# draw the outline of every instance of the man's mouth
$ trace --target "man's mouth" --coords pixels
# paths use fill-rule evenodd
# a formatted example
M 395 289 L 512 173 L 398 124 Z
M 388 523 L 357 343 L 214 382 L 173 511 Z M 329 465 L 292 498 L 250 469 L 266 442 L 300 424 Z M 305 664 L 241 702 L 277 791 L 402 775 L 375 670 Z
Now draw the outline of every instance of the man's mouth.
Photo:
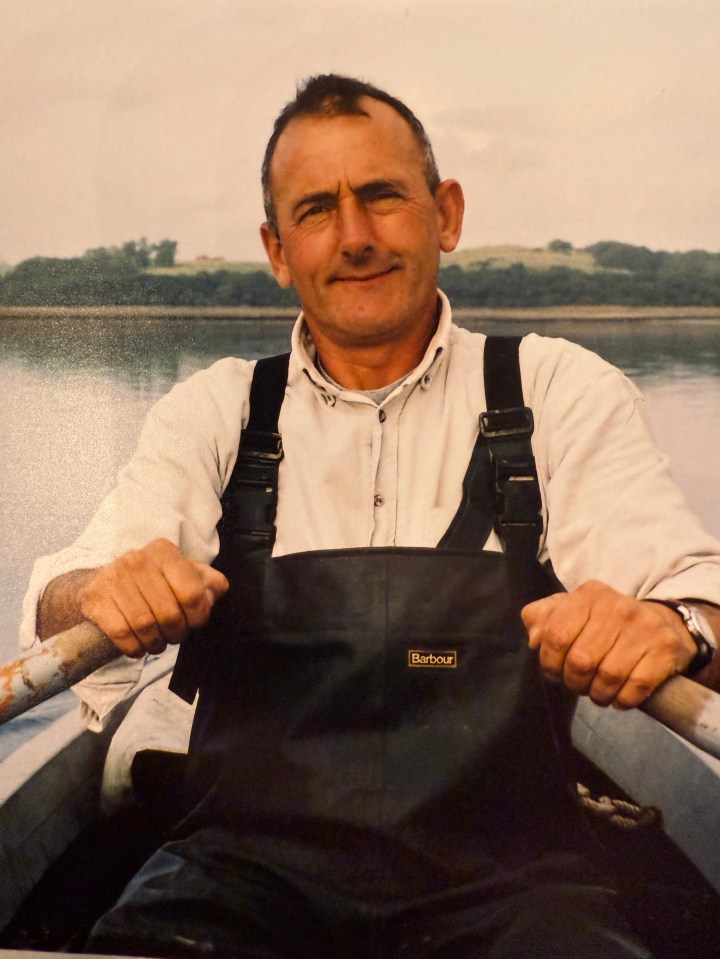
M 399 266 L 393 266 L 380 270 L 375 270 L 371 272 L 360 272 L 334 275 L 331 279 L 331 282 L 338 283 L 356 283 L 360 284 L 369 283 L 382 279 L 399 269 Z

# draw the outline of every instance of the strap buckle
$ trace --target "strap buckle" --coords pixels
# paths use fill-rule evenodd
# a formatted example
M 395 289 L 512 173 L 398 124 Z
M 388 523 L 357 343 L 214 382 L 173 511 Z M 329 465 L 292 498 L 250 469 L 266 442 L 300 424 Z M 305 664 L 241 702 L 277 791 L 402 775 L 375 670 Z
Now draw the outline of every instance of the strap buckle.
M 254 459 L 271 460 L 281 460 L 283 456 L 282 436 L 278 432 L 244 430 L 241 438 L 240 455 L 244 457 L 250 457 Z
M 534 428 L 534 419 L 532 411 L 529 407 L 519 407 L 486 411 L 480 414 L 479 421 L 481 434 L 484 438 L 489 439 L 520 437 L 528 437 L 532 435 Z
M 221 521 L 223 528 L 230 524 L 233 531 L 233 545 L 251 542 L 273 544 L 275 536 L 275 519 L 279 464 L 284 455 L 281 434 L 271 431 L 243 430 L 233 480 L 223 499 L 223 515 Z

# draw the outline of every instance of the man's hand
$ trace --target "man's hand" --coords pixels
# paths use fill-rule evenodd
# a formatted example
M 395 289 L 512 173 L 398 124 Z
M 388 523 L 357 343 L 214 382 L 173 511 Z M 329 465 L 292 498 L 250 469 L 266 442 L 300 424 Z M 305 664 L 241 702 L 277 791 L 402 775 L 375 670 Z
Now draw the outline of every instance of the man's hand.
M 225 593 L 230 585 L 224 575 L 206 564 L 188 559 L 167 539 L 157 539 L 141 549 L 128 552 L 112 562 L 96 570 L 84 581 L 79 594 L 80 611 L 83 617 L 95 623 L 126 656 L 138 657 L 145 653 L 160 653 L 170 644 L 179 643 L 190 630 L 201 626 L 207 621 L 215 601 Z
M 538 649 L 541 667 L 549 678 L 562 681 L 575 693 L 588 695 L 597 705 L 629 708 L 640 705 L 663 681 L 685 669 L 695 655 L 696 647 L 680 616 L 669 608 L 649 601 L 640 601 L 619 593 L 601 582 L 589 581 L 571 592 L 555 594 L 525 606 L 522 615 L 531 647 Z

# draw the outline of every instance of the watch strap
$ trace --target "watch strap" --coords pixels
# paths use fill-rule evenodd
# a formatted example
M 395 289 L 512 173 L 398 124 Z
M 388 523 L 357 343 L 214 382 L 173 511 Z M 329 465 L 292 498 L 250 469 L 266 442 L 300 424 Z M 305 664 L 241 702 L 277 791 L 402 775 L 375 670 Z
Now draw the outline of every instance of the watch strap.
M 707 636 L 703 631 L 696 617 L 692 603 L 679 600 L 666 600 L 652 599 L 648 601 L 661 604 L 675 611 L 682 618 L 687 629 L 696 644 L 697 650 L 694 657 L 683 672 L 686 677 L 692 678 L 708 666 L 712 660 L 717 649 L 717 641 L 712 637 Z

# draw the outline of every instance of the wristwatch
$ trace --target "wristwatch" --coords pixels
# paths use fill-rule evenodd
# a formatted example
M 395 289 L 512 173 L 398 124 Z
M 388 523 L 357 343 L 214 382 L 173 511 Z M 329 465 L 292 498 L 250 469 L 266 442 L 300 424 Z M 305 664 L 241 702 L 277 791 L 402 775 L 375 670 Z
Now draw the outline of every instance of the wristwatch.
M 683 673 L 687 677 L 691 678 L 708 666 L 718 649 L 718 640 L 702 611 L 695 605 L 689 601 L 661 600 L 652 600 L 674 610 L 681 616 L 688 631 L 692 637 L 697 647 L 697 651 L 695 656 Z

